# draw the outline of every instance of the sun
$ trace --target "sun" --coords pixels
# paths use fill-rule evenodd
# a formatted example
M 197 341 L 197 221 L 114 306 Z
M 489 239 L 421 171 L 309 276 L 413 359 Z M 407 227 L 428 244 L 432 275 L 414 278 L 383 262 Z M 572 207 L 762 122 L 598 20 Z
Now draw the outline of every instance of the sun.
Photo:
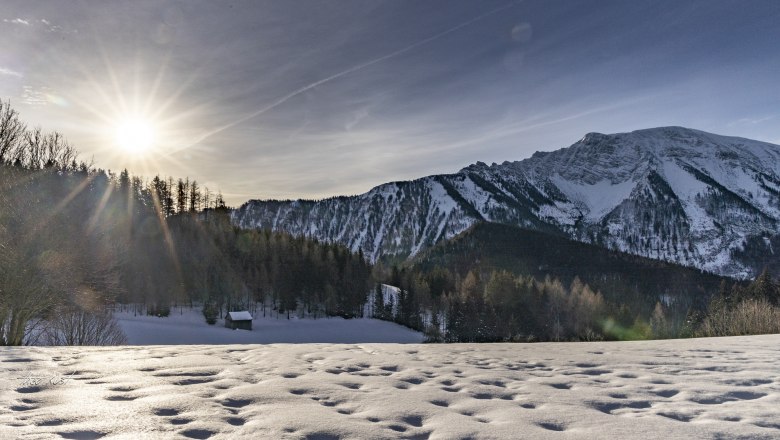
M 116 145 L 127 153 L 137 155 L 141 155 L 148 152 L 154 147 L 156 140 L 156 131 L 153 123 L 143 118 L 127 118 L 119 121 L 115 124 L 114 137 Z

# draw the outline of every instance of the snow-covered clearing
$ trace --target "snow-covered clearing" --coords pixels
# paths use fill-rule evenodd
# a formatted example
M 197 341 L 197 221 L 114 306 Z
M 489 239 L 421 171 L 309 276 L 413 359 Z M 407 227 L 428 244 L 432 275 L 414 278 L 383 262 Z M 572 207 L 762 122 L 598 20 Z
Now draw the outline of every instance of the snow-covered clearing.
M 133 346 L 102 348 L 47 347 L 1 347 L 0 438 L 291 438 L 316 439 L 433 438 L 535 438 L 652 438 L 675 439 L 712 438 L 780 438 L 780 335 L 767 336 L 634 342 L 584 343 L 411 345 L 387 344 L 338 345 L 328 344 L 269 345 Z
M 287 320 L 286 315 L 278 316 L 274 314 L 263 317 L 261 312 L 255 314 L 251 331 L 243 330 L 232 330 L 224 327 L 224 319 L 219 319 L 215 325 L 207 325 L 200 308 L 171 308 L 171 315 L 165 318 L 142 315 L 134 316 L 132 311 L 118 312 L 114 314 L 131 345 L 220 344 L 314 343 L 422 343 L 425 337 L 420 333 L 394 323 L 373 319 L 345 319 L 338 317 L 314 319 L 299 319 L 294 316 Z

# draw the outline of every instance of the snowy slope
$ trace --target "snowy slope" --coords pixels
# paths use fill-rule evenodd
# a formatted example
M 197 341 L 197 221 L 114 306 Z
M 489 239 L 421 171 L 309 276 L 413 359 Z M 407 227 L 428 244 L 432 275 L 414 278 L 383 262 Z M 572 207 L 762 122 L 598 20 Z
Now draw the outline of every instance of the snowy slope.
M 572 238 L 644 256 L 675 262 L 727 275 L 744 277 L 753 275 L 765 263 L 759 255 L 770 252 L 771 242 L 780 238 L 780 145 L 718 135 L 680 127 L 665 127 L 610 135 L 590 133 L 572 146 L 552 152 L 538 153 L 523 161 L 472 165 L 454 174 L 427 177 L 413 181 L 388 183 L 359 196 L 333 198 L 315 202 L 250 201 L 232 213 L 235 224 L 244 227 L 268 228 L 345 244 L 356 250 L 361 249 L 371 260 L 387 254 L 406 258 L 439 241 L 450 238 L 482 220 L 564 234 Z
M 436 176 L 409 182 L 399 182 L 386 184 L 373 189 L 367 193 L 356 197 L 338 197 L 316 202 L 310 201 L 289 201 L 250 202 L 233 212 L 234 221 L 241 227 L 281 230 L 322 240 L 344 243 L 354 251 L 360 249 L 373 260 L 384 254 L 407 254 L 414 253 L 443 239 L 451 238 L 474 223 L 459 203 L 452 198 Z
M 271 316 L 263 317 L 261 313 L 257 313 L 253 320 L 251 331 L 243 330 L 232 330 L 224 327 L 224 322 L 221 318 L 214 326 L 206 324 L 200 308 L 175 308 L 169 317 L 164 318 L 141 315 L 136 316 L 131 312 L 115 312 L 114 315 L 127 338 L 129 345 L 227 344 L 312 343 L 421 343 L 425 339 L 422 334 L 392 322 L 364 318 L 347 320 L 339 317 L 313 319 L 309 318 L 302 319 Z
M 569 439 L 640 438 L 691 439 L 736 438 L 767 439 L 780 437 L 780 335 L 660 341 L 580 343 L 403 345 L 389 344 L 338 345 L 334 344 L 88 347 L 0 347 L 0 438 L 133 439 L 179 438 L 216 439 L 386 439 L 390 438 Z

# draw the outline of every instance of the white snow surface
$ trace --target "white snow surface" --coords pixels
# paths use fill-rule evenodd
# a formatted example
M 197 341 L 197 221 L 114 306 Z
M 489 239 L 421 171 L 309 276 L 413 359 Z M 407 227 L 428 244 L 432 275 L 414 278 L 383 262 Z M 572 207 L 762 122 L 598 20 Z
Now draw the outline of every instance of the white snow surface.
M 622 202 L 628 198 L 636 185 L 636 182 L 629 180 L 618 183 L 613 183 L 608 179 L 601 180 L 593 184 L 581 183 L 576 183 L 566 180 L 559 175 L 555 175 L 550 179 L 570 200 L 574 200 L 580 203 L 580 209 L 587 212 L 586 219 L 590 221 L 598 221 L 613 210 Z
M 682 439 L 738 438 L 765 439 L 780 437 L 780 335 L 745 337 L 633 342 L 508 344 L 399 345 L 395 344 L 319 344 L 81 347 L 0 347 L 0 438 L 135 439 L 178 438 L 380 439 L 393 438 L 566 439 L 643 438 Z
M 338 317 L 313 319 L 292 317 L 288 320 L 284 314 L 277 317 L 276 312 L 263 317 L 262 312 L 257 312 L 252 324 L 252 330 L 234 330 L 224 327 L 224 320 L 219 319 L 215 325 L 207 325 L 199 308 L 172 308 L 170 317 L 160 317 L 141 315 L 134 316 L 133 311 L 117 312 L 114 315 L 128 339 L 130 345 L 220 344 L 316 343 L 422 343 L 425 337 L 420 333 L 391 322 L 367 318 L 345 319 Z
M 683 169 L 677 163 L 667 162 L 663 164 L 662 172 L 667 182 L 679 199 L 691 224 L 691 230 L 700 233 L 713 230 L 714 226 L 712 220 L 701 206 L 696 202 L 696 198 L 706 193 L 709 187 L 705 184 Z

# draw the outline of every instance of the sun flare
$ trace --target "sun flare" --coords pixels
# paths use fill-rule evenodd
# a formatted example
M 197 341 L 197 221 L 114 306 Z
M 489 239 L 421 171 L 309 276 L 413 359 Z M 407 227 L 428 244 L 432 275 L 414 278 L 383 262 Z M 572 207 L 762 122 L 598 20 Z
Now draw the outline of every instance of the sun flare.
M 156 142 L 154 125 L 149 121 L 142 118 L 129 118 L 118 122 L 115 126 L 114 138 L 117 146 L 128 153 L 140 155 L 147 152 L 153 148 Z

